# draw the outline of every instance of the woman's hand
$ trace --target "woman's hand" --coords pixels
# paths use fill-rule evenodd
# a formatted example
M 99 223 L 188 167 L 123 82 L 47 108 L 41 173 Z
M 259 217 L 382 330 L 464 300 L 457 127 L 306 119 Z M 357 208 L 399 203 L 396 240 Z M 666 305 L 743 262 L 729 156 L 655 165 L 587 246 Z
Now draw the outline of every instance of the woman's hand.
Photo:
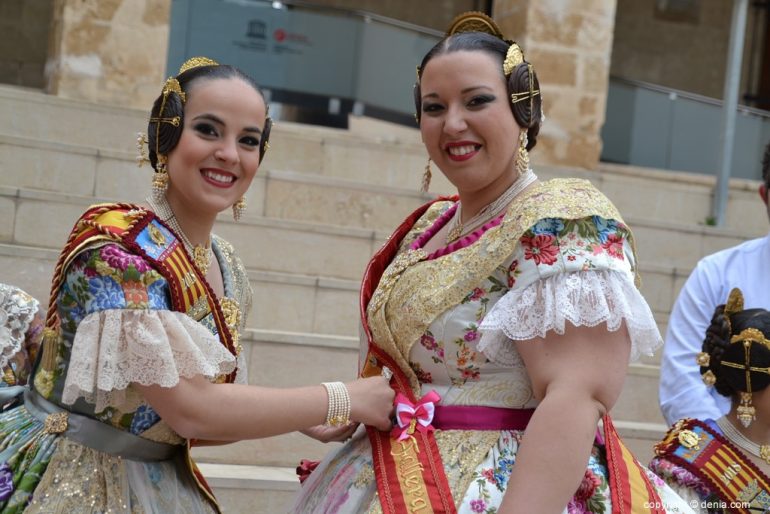
M 346 384 L 351 400 L 351 419 L 377 428 L 382 431 L 390 430 L 392 426 L 391 417 L 393 410 L 393 401 L 395 394 L 394 390 L 390 387 L 388 379 L 381 376 L 360 379 Z
M 323 443 L 334 442 L 343 442 L 350 438 L 358 427 L 360 423 L 353 422 L 346 425 L 337 427 L 333 427 L 325 425 L 317 425 L 301 431 L 304 434 Z

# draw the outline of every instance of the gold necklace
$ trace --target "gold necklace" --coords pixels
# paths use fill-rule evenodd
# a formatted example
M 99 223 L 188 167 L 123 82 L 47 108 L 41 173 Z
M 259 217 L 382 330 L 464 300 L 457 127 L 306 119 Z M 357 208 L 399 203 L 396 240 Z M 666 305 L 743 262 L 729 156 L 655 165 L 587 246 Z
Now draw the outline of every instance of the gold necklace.
M 213 253 L 210 243 L 206 246 L 202 245 L 193 245 L 181 228 L 165 196 L 164 195 L 159 201 L 149 196 L 146 201 L 158 217 L 168 225 L 181 240 L 185 248 L 192 258 L 194 263 L 204 276 L 208 273 L 212 261 Z
M 728 439 L 737 446 L 751 454 L 762 459 L 768 464 L 770 464 L 770 445 L 760 445 L 750 440 L 738 430 L 726 416 L 724 416 L 716 421 L 717 424 Z
M 511 202 L 514 198 L 538 178 L 530 168 L 522 175 L 504 192 L 495 200 L 481 209 L 478 213 L 465 223 L 461 222 L 462 210 L 462 204 L 458 202 L 458 206 L 452 218 L 448 224 L 448 230 L 446 238 L 446 243 L 451 243 L 459 239 L 463 236 L 477 229 L 492 219 L 496 218 Z

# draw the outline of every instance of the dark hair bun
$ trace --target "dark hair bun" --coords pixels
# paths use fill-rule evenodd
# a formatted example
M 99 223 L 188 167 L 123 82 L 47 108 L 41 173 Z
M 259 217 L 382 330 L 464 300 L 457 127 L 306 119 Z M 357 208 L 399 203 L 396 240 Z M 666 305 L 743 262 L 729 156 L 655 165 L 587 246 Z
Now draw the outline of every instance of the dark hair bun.
M 528 140 L 527 151 L 535 146 L 542 116 L 542 103 L 539 82 L 533 66 L 525 61 L 514 68 L 508 78 L 507 84 L 509 96 L 520 96 L 524 94 L 523 99 L 511 103 L 511 108 L 517 122 L 520 126 L 528 129 Z
M 727 397 L 733 397 L 739 393 L 749 391 L 744 366 L 746 362 L 746 350 L 745 343 L 740 341 L 731 344 L 731 338 L 748 328 L 758 329 L 766 338 L 770 331 L 770 312 L 763 309 L 748 309 L 737 312 L 728 317 L 725 313 L 725 305 L 721 305 L 716 308 L 702 346 L 702 351 L 709 355 L 709 365 L 700 367 L 701 374 L 711 371 L 716 378 L 714 386 L 718 393 Z M 749 341 L 749 361 L 751 368 L 770 368 L 770 348 L 761 342 Z M 770 385 L 770 374 L 760 371 L 750 371 L 751 392 L 759 391 Z M 740 367 L 726 366 L 726 362 L 732 363 Z
M 150 161 L 153 167 L 157 169 L 157 153 L 167 155 L 178 143 L 183 129 L 184 119 L 184 104 L 178 93 L 171 91 L 166 94 L 165 102 L 163 93 L 155 100 L 151 112 L 147 135 Z

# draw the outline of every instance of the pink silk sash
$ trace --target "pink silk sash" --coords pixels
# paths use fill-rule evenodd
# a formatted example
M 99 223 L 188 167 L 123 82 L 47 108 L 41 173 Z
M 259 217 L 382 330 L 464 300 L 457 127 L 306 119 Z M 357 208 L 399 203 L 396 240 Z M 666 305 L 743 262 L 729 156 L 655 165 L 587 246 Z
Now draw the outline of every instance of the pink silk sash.
M 436 405 L 432 424 L 436 429 L 445 430 L 524 430 L 535 409 L 517 409 L 476 406 L 448 406 Z

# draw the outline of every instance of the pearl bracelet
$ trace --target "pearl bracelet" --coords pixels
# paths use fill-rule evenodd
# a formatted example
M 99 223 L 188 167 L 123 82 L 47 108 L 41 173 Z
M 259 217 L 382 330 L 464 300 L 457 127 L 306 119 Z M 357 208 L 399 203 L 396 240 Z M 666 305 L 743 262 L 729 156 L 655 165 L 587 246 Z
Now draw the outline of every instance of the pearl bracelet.
M 351 402 L 347 388 L 343 382 L 326 382 L 321 384 L 326 388 L 328 399 L 328 404 L 326 420 L 324 424 L 328 426 L 342 426 L 346 425 L 350 422 Z

